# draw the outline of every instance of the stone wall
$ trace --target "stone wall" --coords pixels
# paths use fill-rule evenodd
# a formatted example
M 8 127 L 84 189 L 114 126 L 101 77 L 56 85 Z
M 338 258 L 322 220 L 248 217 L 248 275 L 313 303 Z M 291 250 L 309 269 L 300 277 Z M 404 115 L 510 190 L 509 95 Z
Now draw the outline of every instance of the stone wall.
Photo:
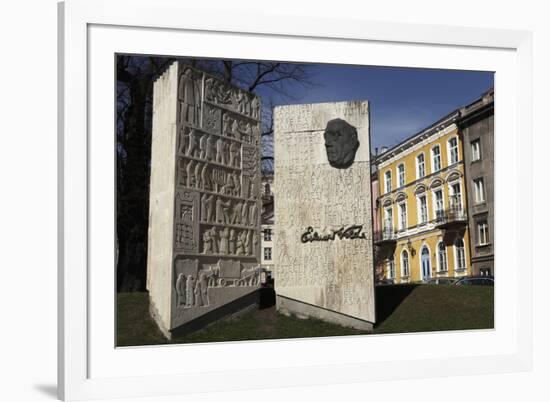
M 277 198 L 275 204 L 275 235 L 274 276 L 279 310 L 306 316 L 313 316 L 346 325 L 362 328 L 371 328 L 375 319 L 373 269 L 372 211 L 370 167 L 369 124 L 369 111 L 368 102 L 342 102 L 332 103 L 282 106 L 275 108 L 275 191 Z M 330 131 L 334 141 L 340 141 L 342 150 L 346 151 L 347 128 L 356 129 L 356 137 L 359 143 L 352 163 L 337 163 L 337 151 L 329 161 L 325 139 L 326 132 Z M 334 125 L 335 129 L 326 129 L 331 120 Z M 348 147 L 349 154 L 353 148 Z

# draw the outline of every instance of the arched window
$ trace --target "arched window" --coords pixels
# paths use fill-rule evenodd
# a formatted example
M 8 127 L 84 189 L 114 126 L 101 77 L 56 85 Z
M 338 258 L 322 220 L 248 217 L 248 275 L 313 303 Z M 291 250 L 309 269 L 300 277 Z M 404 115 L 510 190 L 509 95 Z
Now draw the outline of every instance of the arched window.
M 447 265 L 447 260 L 446 247 L 444 243 L 440 242 L 438 245 L 438 267 L 440 272 L 446 271 L 448 270 Z
M 456 265 L 456 270 L 458 271 L 467 269 L 466 268 L 466 264 L 465 251 L 463 239 L 459 238 L 457 238 L 454 245 L 455 245 Z
M 389 169 L 385 174 L 385 193 L 391 192 L 392 190 L 391 172 Z
M 405 277 L 409 277 L 410 275 L 409 262 L 408 254 L 406 250 L 403 250 L 401 254 L 401 260 L 402 276 Z
M 417 155 L 416 159 L 417 171 L 417 179 L 423 178 L 426 174 L 425 169 L 425 163 L 424 154 L 422 153 L 418 155 Z
M 440 147 L 441 146 L 437 145 L 432 148 L 432 172 L 437 172 L 437 171 L 441 170 L 441 154 Z
M 404 164 L 400 164 L 397 169 L 398 171 L 398 187 L 402 187 L 405 186 L 405 168 Z
M 395 263 L 393 255 L 391 256 L 390 256 L 388 260 L 387 271 L 387 275 L 388 279 L 394 279 L 395 277 Z

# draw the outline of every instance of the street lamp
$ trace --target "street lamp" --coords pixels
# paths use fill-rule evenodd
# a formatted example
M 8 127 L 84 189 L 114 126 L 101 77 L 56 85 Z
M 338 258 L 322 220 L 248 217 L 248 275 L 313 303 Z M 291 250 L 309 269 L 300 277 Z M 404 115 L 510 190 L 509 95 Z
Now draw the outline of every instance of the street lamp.
M 408 250 L 413 257 L 415 254 L 415 250 L 412 246 L 412 243 L 410 237 L 407 241 L 406 245 Z

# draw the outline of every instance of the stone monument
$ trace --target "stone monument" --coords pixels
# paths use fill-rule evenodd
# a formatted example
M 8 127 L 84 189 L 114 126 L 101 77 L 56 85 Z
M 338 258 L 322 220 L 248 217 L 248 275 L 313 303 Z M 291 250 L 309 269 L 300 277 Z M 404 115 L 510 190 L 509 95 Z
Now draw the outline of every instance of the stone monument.
M 371 330 L 375 321 L 370 158 L 369 129 L 369 102 L 340 102 L 276 107 L 274 111 L 275 153 L 275 233 L 274 277 L 278 311 L 304 317 L 312 317 L 364 330 Z
M 169 338 L 175 333 L 199 327 L 214 320 L 257 304 L 260 281 L 260 214 L 261 208 L 260 187 L 260 100 L 254 95 L 179 62 L 174 62 L 154 84 L 147 275 L 147 287 L 150 297 L 151 313 L 163 333 Z

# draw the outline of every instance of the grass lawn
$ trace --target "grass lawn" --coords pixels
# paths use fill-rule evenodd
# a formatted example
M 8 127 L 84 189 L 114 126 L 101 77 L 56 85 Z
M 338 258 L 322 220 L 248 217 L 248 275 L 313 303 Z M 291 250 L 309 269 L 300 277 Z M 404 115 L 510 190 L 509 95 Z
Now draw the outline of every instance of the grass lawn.
M 486 329 L 494 327 L 494 288 L 481 286 L 406 285 L 376 287 L 377 322 L 372 333 L 389 333 L 473 329 Z M 313 319 L 302 320 L 295 317 L 288 317 L 277 313 L 274 306 L 250 312 L 238 318 L 220 321 L 201 330 L 172 340 L 171 343 L 183 343 L 312 337 L 367 334 L 366 332 L 343 327 Z M 149 316 L 148 293 L 118 293 L 117 298 L 117 346 L 147 345 L 168 343 Z

